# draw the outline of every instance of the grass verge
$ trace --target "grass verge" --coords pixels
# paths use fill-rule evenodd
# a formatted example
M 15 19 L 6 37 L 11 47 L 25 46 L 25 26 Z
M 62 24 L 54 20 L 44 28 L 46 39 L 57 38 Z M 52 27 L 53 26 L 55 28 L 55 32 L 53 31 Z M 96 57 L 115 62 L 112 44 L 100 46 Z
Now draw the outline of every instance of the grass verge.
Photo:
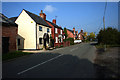
M 5 54 L 2 54 L 2 60 L 4 61 L 12 59 L 26 55 L 33 54 L 29 52 L 16 51 L 12 51 L 14 52 L 9 52 Z

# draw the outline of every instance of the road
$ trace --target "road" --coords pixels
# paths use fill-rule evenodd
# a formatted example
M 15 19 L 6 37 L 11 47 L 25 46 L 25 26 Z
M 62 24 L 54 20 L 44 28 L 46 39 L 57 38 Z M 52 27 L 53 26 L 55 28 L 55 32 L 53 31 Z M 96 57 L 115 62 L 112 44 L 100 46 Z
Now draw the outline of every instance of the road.
M 96 54 L 95 53 L 96 48 L 90 43 L 83 43 L 74 45 L 68 47 L 60 48 L 47 52 L 45 52 L 33 54 L 18 58 L 12 61 L 5 62 L 2 67 L 3 69 L 3 74 L 2 72 L 3 78 L 94 78 L 96 77 L 95 74 L 96 71 L 94 67 L 93 62 L 94 59 Z

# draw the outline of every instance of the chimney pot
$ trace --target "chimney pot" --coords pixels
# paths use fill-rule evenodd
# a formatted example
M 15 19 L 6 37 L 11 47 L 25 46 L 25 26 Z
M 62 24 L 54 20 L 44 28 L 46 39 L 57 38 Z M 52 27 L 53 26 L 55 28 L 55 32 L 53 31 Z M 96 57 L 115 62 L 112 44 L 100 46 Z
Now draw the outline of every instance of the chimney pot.
M 53 21 L 52 21 L 55 25 L 56 23 L 56 19 L 53 19 Z

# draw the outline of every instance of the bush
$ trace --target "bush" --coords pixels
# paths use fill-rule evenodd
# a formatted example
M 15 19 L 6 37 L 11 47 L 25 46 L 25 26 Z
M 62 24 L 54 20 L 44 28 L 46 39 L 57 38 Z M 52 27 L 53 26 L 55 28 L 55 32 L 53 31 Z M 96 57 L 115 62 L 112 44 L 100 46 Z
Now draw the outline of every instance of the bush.
M 72 38 L 69 38 L 67 39 L 62 40 L 65 42 L 67 41 L 70 41 L 70 45 L 74 45 L 74 39 Z
M 97 34 L 98 43 L 101 44 L 106 44 L 111 45 L 116 44 L 120 44 L 119 40 L 120 41 L 119 35 L 120 37 L 120 32 L 118 32 L 118 30 L 114 28 L 108 27 L 107 29 L 103 30 L 102 29 L 100 30 L 98 36 Z
M 63 47 L 63 45 L 59 46 L 62 47 Z

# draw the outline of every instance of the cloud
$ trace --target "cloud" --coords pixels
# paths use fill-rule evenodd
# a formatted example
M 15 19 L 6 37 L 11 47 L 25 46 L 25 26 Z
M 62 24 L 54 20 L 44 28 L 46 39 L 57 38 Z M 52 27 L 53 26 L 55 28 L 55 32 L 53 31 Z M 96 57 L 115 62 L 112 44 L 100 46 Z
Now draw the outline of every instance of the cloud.
M 46 5 L 44 9 L 44 11 L 51 13 L 57 9 L 51 5 Z

